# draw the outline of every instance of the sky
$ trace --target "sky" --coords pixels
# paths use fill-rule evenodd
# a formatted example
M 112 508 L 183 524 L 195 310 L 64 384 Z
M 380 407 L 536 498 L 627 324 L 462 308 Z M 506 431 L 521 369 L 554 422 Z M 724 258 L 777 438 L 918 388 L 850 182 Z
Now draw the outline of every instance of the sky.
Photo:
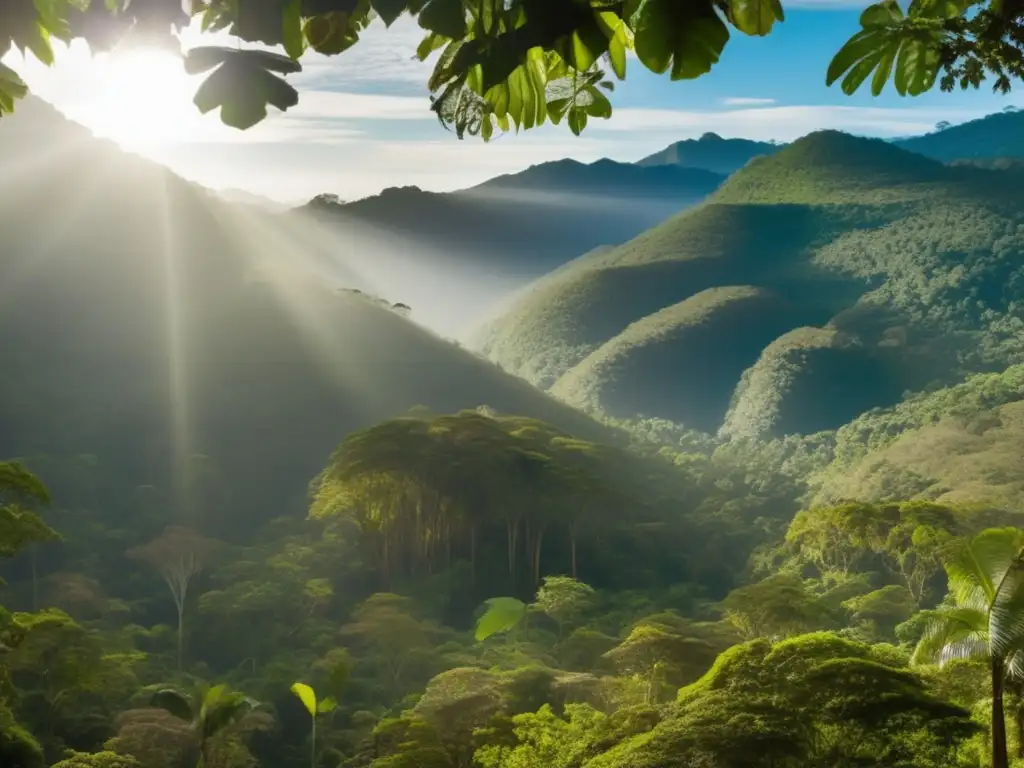
M 823 82 L 831 56 L 859 29 L 858 16 L 864 5 L 844 0 L 798 0 L 786 4 L 786 20 L 765 38 L 751 38 L 734 31 L 720 62 L 702 79 L 676 82 L 649 72 L 634 58 L 629 63 L 626 81 L 617 85 L 612 119 L 591 121 L 582 138 L 574 137 L 564 125 L 504 135 L 487 143 L 471 136 L 461 141 L 442 127 L 430 110 L 426 81 L 432 65 L 412 58 L 423 31 L 407 16 L 387 29 L 378 20 L 355 47 L 335 58 L 306 54 L 302 72 L 289 78 L 300 91 L 300 104 L 243 133 L 221 125 L 215 114 L 200 116 L 190 100 L 200 79 L 186 77 L 177 58 L 166 52 L 134 51 L 92 56 L 81 43 L 59 51 L 55 68 L 10 54 L 2 60 L 22 73 L 32 91 L 96 133 L 174 169 L 178 174 L 215 189 L 238 189 L 286 203 L 300 202 L 323 192 L 354 200 L 389 186 L 411 186 L 440 191 L 462 188 L 541 162 L 569 157 L 586 162 L 604 157 L 633 162 L 679 140 L 714 132 L 722 136 L 787 141 L 824 127 L 883 137 L 926 133 L 943 119 L 955 124 L 1012 106 L 1024 105 L 1024 92 L 997 95 L 988 90 L 901 97 L 890 86 L 876 99 L 866 90 L 851 97 Z M 196 30 L 185 30 L 184 47 L 207 42 Z

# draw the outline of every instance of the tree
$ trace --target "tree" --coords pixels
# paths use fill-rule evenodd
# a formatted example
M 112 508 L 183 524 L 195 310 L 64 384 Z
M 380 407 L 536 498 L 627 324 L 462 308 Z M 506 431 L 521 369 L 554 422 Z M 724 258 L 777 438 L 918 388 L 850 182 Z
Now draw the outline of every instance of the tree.
M 204 569 L 215 549 L 216 543 L 185 527 L 168 526 L 160 536 L 146 544 L 129 550 L 127 556 L 149 564 L 161 575 L 171 592 L 177 612 L 177 665 L 180 672 L 183 662 L 184 634 L 184 613 L 190 582 Z
M 688 666 L 700 666 L 701 662 L 714 657 L 714 650 L 707 641 L 699 638 L 685 637 L 651 624 L 640 624 L 633 629 L 627 638 L 604 655 L 625 672 L 642 677 L 646 684 L 646 703 L 653 703 L 657 701 L 659 673 L 663 671 L 679 670 Z
M 0 557 L 9 557 L 28 546 L 31 558 L 33 609 L 38 610 L 38 577 L 36 561 L 36 544 L 59 539 L 59 535 L 42 520 L 34 508 L 48 505 L 51 500 L 49 492 L 45 485 L 20 462 L 0 462 Z
M 258 706 L 257 702 L 239 692 L 230 690 L 226 684 L 211 687 L 199 686 L 190 696 L 173 689 L 161 689 L 153 695 L 152 704 L 156 707 L 163 709 L 180 720 L 188 724 L 199 754 L 197 768 L 204 768 L 209 765 L 209 757 L 213 739 L 221 733 L 237 725 Z
M 544 577 L 543 583 L 536 595 L 536 606 L 558 624 L 560 641 L 563 636 L 565 626 L 575 620 L 586 608 L 594 596 L 594 591 L 590 586 L 571 577 L 557 576 Z
M 103 751 L 95 753 L 88 753 L 72 751 L 69 756 L 54 764 L 51 768 L 141 768 L 141 764 L 133 756 L 121 755 L 111 751 Z
M 1007 677 L 1021 678 L 1024 674 L 1024 532 L 1015 528 L 986 529 L 969 540 L 960 540 L 947 554 L 944 562 L 953 604 L 928 613 L 929 623 L 915 650 L 913 659 L 916 663 L 937 662 L 941 665 L 953 659 L 982 658 L 988 663 L 991 680 L 991 731 L 993 768 L 1008 768 L 1008 758 L 1003 699 Z
M 649 70 L 680 80 L 701 77 L 719 61 L 733 29 L 745 35 L 765 36 L 784 15 L 780 0 L 759 3 L 746 0 L 468 0 L 293 0 L 269 3 L 264 0 L 135 0 L 52 0 L 46 3 L 8 2 L 0 18 L 3 46 L 32 51 L 43 63 L 54 63 L 49 39 L 85 38 L 95 50 L 124 44 L 126 36 L 177 47 L 170 30 L 200 16 L 203 29 L 227 31 L 241 41 L 279 47 L 285 55 L 266 50 L 206 46 L 193 49 L 183 56 L 187 72 L 211 72 L 193 99 L 202 113 L 220 108 L 222 122 L 244 130 L 266 118 L 268 105 L 284 111 L 298 103 L 298 91 L 283 78 L 301 70 L 300 58 L 308 50 L 335 56 L 358 44 L 361 32 L 377 17 L 389 26 L 405 12 L 416 17 L 425 34 L 417 53 L 423 61 L 439 51 L 429 82 L 433 112 L 461 138 L 465 133 L 490 138 L 496 130 L 529 129 L 550 120 L 580 134 L 590 118 L 610 118 L 613 83 L 605 78 L 605 66 L 620 80 L 625 78 L 629 51 Z M 891 78 L 900 95 L 924 93 L 940 80 L 942 89 L 978 87 L 990 75 L 997 91 L 1009 91 L 1011 80 L 1024 74 L 1024 8 L 992 0 L 920 0 L 904 13 L 894 0 L 869 6 L 861 18 L 861 28 L 835 56 L 825 76 L 829 85 L 840 80 L 845 93 L 853 93 L 871 76 L 871 91 L 877 95 Z M 0 70 L 0 112 L 9 112 L 28 89 L 15 71 L 3 66 Z

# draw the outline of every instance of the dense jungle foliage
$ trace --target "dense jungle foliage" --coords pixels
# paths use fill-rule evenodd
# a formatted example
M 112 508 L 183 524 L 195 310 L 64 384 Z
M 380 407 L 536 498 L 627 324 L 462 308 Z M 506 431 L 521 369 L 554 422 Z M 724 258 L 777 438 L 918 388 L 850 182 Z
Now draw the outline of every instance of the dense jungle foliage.
M 478 410 L 438 416 L 422 413 L 384 422 L 346 436 L 311 483 L 309 517 L 286 515 L 227 537 L 210 535 L 224 502 L 213 498 L 191 520 L 161 503 L 157 488 L 141 489 L 134 515 L 103 513 L 118 481 L 86 456 L 64 467 L 60 493 L 53 494 L 20 462 L 1 463 L 0 552 L 9 559 L 3 613 L 0 757 L 15 768 L 302 766 L 388 768 L 582 768 L 730 766 L 983 766 L 1024 752 L 1024 693 L 1016 676 L 1024 582 L 1024 533 L 1021 515 L 994 504 L 921 501 L 799 503 L 809 484 L 729 454 L 729 447 L 691 444 L 671 449 L 640 436 L 626 449 L 575 438 L 541 421 Z M 813 455 L 847 463 L 893 440 L 890 424 L 926 424 L 1024 397 L 1009 375 L 967 384 L 852 426 Z M 35 460 L 41 474 L 57 477 L 55 465 Z

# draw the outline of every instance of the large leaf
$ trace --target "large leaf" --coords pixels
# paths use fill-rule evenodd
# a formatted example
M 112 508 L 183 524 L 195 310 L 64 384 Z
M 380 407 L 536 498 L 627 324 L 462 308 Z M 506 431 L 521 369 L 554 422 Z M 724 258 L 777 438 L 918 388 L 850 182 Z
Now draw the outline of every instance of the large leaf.
M 497 597 L 485 601 L 487 609 L 477 622 L 474 638 L 478 641 L 482 641 L 497 633 L 508 631 L 517 625 L 525 615 L 527 610 L 526 604 L 516 598 L 506 597 Z
M 647 0 L 639 8 L 632 21 L 635 29 L 635 49 L 640 62 L 659 75 L 671 69 L 671 76 L 674 80 L 695 78 L 707 73 L 718 60 L 729 38 L 728 29 L 713 5 L 705 0 L 682 3 L 671 0 Z
M 299 682 L 295 682 L 290 689 L 302 702 L 311 716 L 317 715 L 317 704 L 315 692 L 309 685 Z
M 766 36 L 772 29 L 775 22 L 784 20 L 783 10 L 779 0 L 730 0 L 729 7 L 730 17 L 734 25 L 741 31 L 749 35 Z
M 449 38 L 460 38 L 466 33 L 466 18 L 462 0 L 430 0 L 429 4 L 424 7 L 419 16 L 419 23 L 422 28 Z
M 238 50 L 226 48 L 201 48 L 190 51 L 186 57 L 186 69 L 191 72 L 202 71 L 219 60 L 219 66 L 197 90 L 193 101 L 203 114 L 220 107 L 222 123 L 244 131 L 266 118 L 268 104 L 284 111 L 298 103 L 298 91 L 273 72 L 292 72 L 301 69 L 300 65 L 288 58 L 264 51 Z

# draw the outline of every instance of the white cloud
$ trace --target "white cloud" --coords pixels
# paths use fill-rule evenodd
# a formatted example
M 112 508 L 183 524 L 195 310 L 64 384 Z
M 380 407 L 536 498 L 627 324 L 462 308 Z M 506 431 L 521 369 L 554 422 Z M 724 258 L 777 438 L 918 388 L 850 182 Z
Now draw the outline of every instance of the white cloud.
M 770 139 L 791 140 L 816 130 L 829 129 L 880 136 L 893 136 L 925 132 L 932 129 L 938 121 L 960 122 L 982 116 L 986 110 L 942 108 L 899 108 L 807 105 L 709 111 L 695 111 L 637 108 L 617 109 L 610 120 L 592 122 L 587 130 L 604 133 L 625 132 L 642 132 L 650 137 L 669 136 L 679 139 L 712 131 L 724 136 L 766 140 Z
M 726 106 L 769 106 L 775 104 L 776 100 L 772 98 L 744 97 L 728 97 L 721 99 L 721 103 Z

